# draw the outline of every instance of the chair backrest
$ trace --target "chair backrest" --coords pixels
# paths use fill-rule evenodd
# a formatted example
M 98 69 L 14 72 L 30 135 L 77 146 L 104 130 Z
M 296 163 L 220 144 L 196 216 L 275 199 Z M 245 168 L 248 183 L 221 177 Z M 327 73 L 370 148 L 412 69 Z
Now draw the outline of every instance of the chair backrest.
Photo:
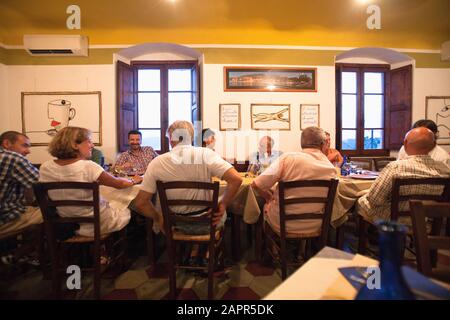
M 350 161 L 357 165 L 358 167 L 363 169 L 364 170 L 372 170 L 372 158 L 356 157 L 349 157 L 349 161 Z
M 204 211 L 211 209 L 214 213 L 216 210 L 218 205 L 219 187 L 219 182 L 214 182 L 182 181 L 163 182 L 158 180 L 157 185 L 158 194 L 160 199 L 160 203 L 164 218 L 164 226 L 167 237 L 172 238 L 172 226 L 178 222 L 210 222 L 210 233 L 211 239 L 214 239 L 215 228 L 212 224 L 212 215 L 190 216 L 175 212 L 170 208 L 173 206 L 196 206 L 205 207 Z M 212 194 L 209 200 L 186 199 L 180 198 L 175 199 L 173 198 L 168 199 L 166 191 L 174 189 L 189 189 L 208 190 L 212 192 Z
M 410 210 L 400 211 L 401 203 L 410 200 L 431 200 L 441 202 L 450 200 L 450 178 L 397 178 L 393 180 L 391 206 L 391 220 L 396 220 L 401 216 L 410 216 Z M 412 188 L 408 194 L 401 194 L 402 185 Z M 433 186 L 436 188 L 442 187 L 442 192 L 431 193 Z M 427 190 L 423 189 L 425 188 L 430 188 Z
M 382 171 L 387 164 L 393 161 L 396 161 L 396 158 L 392 157 L 376 157 L 378 158 L 373 158 L 374 163 L 375 171 Z
M 413 200 L 408 203 L 410 203 L 416 249 L 417 265 L 419 271 L 428 276 L 432 276 L 431 255 L 431 251 L 439 249 L 450 250 L 450 236 L 442 236 L 442 224 L 445 217 L 448 221 L 450 218 L 450 202 L 421 201 Z M 427 219 L 432 218 L 432 225 L 431 232 L 427 235 Z
M 47 236 L 49 241 L 49 245 L 53 245 L 57 242 L 55 231 L 59 226 L 64 225 L 78 223 L 93 223 L 94 227 L 94 242 L 100 244 L 100 220 L 99 197 L 99 184 L 95 182 L 91 183 L 85 182 L 40 182 L 33 185 L 35 195 L 43 216 L 44 224 Z M 81 190 L 88 190 L 92 191 L 92 200 L 52 200 L 49 195 L 49 191 L 62 189 Z M 57 207 L 93 207 L 93 216 L 85 217 L 60 217 L 57 213 Z
M 339 181 L 336 179 L 329 180 L 307 180 L 283 182 L 282 180 L 278 185 L 279 191 L 279 202 L 280 224 L 280 236 L 285 239 L 286 233 L 286 222 L 294 220 L 304 220 L 308 219 L 317 220 L 322 220 L 321 231 L 321 236 L 320 236 L 322 244 L 325 245 L 327 239 L 333 205 L 337 187 Z M 288 189 L 301 188 L 310 188 L 312 187 L 323 187 L 328 188 L 326 197 L 292 197 L 286 198 L 286 192 Z M 324 204 L 324 213 L 304 213 L 294 214 L 290 213 L 286 214 L 286 206 L 293 205 L 296 204 Z

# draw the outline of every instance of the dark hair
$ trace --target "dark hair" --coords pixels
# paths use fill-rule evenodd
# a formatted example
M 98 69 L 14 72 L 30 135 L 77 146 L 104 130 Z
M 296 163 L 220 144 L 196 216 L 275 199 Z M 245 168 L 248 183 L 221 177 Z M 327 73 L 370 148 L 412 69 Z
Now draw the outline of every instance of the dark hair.
M 142 135 L 140 131 L 136 130 L 132 130 L 128 132 L 128 137 L 131 135 L 140 135 L 141 139 L 142 137 Z
M 25 134 L 15 131 L 6 131 L 0 135 L 0 144 L 2 144 L 4 140 L 8 140 L 12 144 L 16 142 L 19 136 L 23 136 L 28 139 L 29 139 Z
M 417 121 L 413 124 L 413 125 L 412 129 L 420 127 L 425 127 L 432 131 L 435 135 L 438 131 L 438 129 L 436 124 L 434 121 L 427 119 L 422 119 Z

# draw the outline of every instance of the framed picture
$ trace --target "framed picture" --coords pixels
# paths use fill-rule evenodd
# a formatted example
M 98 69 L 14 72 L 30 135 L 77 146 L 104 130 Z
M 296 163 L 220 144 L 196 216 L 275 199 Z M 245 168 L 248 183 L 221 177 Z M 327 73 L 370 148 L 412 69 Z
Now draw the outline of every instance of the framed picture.
M 320 108 L 319 104 L 301 104 L 300 107 L 300 129 L 302 130 L 306 128 L 311 126 L 315 126 L 320 127 Z
M 251 104 L 251 128 L 254 130 L 290 130 L 290 104 Z
M 92 92 L 22 92 L 22 131 L 30 138 L 32 146 L 44 146 L 48 144 L 58 131 L 67 126 L 75 126 L 87 128 L 92 131 L 92 139 L 95 145 L 102 145 L 101 100 L 101 91 L 94 91 Z
M 273 67 L 269 68 L 265 67 L 228 67 L 224 66 L 224 91 L 249 91 L 282 92 L 317 92 L 317 68 L 283 68 Z
M 220 120 L 219 127 L 221 131 L 226 130 L 239 130 L 241 126 L 240 104 L 236 103 L 229 103 L 225 104 L 219 104 L 219 118 Z
M 437 140 L 437 144 L 444 145 L 450 145 L 450 96 L 426 96 L 426 118 L 434 121 L 437 125 L 439 133 L 439 136 Z

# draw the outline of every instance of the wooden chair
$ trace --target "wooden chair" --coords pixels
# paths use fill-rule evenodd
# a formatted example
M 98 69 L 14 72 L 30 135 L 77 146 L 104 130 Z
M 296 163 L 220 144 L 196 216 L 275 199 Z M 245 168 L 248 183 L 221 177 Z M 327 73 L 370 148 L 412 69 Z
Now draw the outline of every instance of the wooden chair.
M 387 164 L 393 161 L 396 161 L 396 158 L 392 157 L 376 157 L 378 158 L 373 158 L 375 171 L 382 171 Z
M 372 158 L 356 157 L 349 157 L 349 160 L 347 161 L 350 161 L 357 165 L 358 167 L 363 169 L 364 170 L 369 170 L 371 171 L 373 167 L 372 166 Z
M 450 235 L 443 236 L 442 233 L 444 219 L 449 220 L 450 218 L 450 202 L 444 202 L 424 201 L 410 200 L 411 215 L 413 224 L 413 229 L 415 241 L 417 265 L 418 271 L 427 276 L 434 276 L 432 268 L 432 257 L 437 249 L 450 250 Z M 432 219 L 432 227 L 429 235 L 427 232 L 427 219 Z
M 183 181 L 179 181 L 165 182 L 157 181 L 157 187 L 164 219 L 164 225 L 165 235 L 167 239 L 166 243 L 169 257 L 169 277 L 170 295 L 171 299 L 176 299 L 176 269 L 202 269 L 208 272 L 208 299 L 213 299 L 213 289 L 214 284 L 213 280 L 214 266 L 218 260 L 223 267 L 223 260 L 224 242 L 223 240 L 224 228 L 216 229 L 212 222 L 212 215 L 190 216 L 186 214 L 178 214 L 171 210 L 171 206 L 196 206 L 205 207 L 205 211 L 211 209 L 214 213 L 218 207 L 219 182 L 209 183 L 205 182 Z M 208 245 L 209 258 L 207 267 L 199 267 L 184 265 L 180 261 L 176 262 L 176 247 L 181 244 L 189 244 Z M 174 189 L 190 189 L 209 190 L 211 193 L 211 200 L 204 200 L 168 199 L 166 191 Z M 209 223 L 210 227 L 210 234 L 202 235 L 191 235 L 178 231 L 173 226 L 180 222 L 194 223 L 198 222 Z
M 278 186 L 279 190 L 280 231 L 274 230 L 268 222 L 265 222 L 264 231 L 267 245 L 271 244 L 272 248 L 276 250 L 281 262 L 282 280 L 286 279 L 287 275 L 287 255 L 286 240 L 305 240 L 318 239 L 318 251 L 326 245 L 330 223 L 332 210 L 338 183 L 337 179 L 331 180 L 317 180 L 299 181 L 279 182 Z M 286 221 L 305 220 L 307 219 L 320 220 L 322 221 L 320 229 L 313 233 L 290 233 L 286 232 Z M 286 190 L 297 188 L 310 188 L 312 187 L 324 187 L 328 188 L 327 197 L 285 197 Z M 295 204 L 324 204 L 324 211 L 322 214 L 316 213 L 286 214 L 286 206 Z M 276 259 L 271 250 L 267 247 L 270 254 Z
M 397 221 L 399 217 L 407 217 L 411 216 L 410 210 L 404 211 L 400 211 L 400 203 L 410 200 L 422 200 L 447 201 L 449 200 L 450 188 L 450 178 L 398 178 L 393 180 L 391 203 L 391 215 L 390 219 L 393 221 Z M 402 186 L 421 186 L 419 185 L 436 186 L 443 186 L 443 192 L 439 194 L 435 195 L 416 193 L 404 195 L 400 193 Z M 367 244 L 367 229 L 369 222 L 365 220 L 362 216 L 359 216 L 359 237 L 358 252 L 365 255 Z
M 72 259 L 65 254 L 69 250 L 73 251 L 75 246 L 86 245 L 93 247 L 93 267 L 80 268 L 84 271 L 89 271 L 93 272 L 94 278 L 94 298 L 100 299 L 101 286 L 100 279 L 102 273 L 106 270 L 108 266 L 116 265 L 117 261 L 123 263 L 125 258 L 125 240 L 126 232 L 125 228 L 117 232 L 106 234 L 100 234 L 100 227 L 99 187 L 98 183 L 76 182 L 48 182 L 46 183 L 37 183 L 33 185 L 34 191 L 43 216 L 45 230 L 46 242 L 50 252 L 53 293 L 56 299 L 60 297 L 61 289 L 61 275 L 66 273 L 67 264 L 72 264 L 67 261 Z M 78 224 L 80 223 L 92 223 L 94 227 L 94 237 L 87 237 L 76 235 L 64 240 L 58 240 L 57 235 L 58 229 L 71 224 Z M 92 192 L 92 200 L 63 200 L 53 201 L 49 196 L 49 191 L 67 189 L 87 190 Z M 59 217 L 57 213 L 57 207 L 63 207 L 61 206 L 92 207 L 94 212 L 93 216 L 87 217 L 79 217 L 73 218 Z M 101 266 L 101 245 L 103 244 L 117 254 L 111 255 L 112 261 L 106 266 Z M 77 256 L 79 262 L 81 257 Z M 116 239 L 112 238 L 116 235 Z

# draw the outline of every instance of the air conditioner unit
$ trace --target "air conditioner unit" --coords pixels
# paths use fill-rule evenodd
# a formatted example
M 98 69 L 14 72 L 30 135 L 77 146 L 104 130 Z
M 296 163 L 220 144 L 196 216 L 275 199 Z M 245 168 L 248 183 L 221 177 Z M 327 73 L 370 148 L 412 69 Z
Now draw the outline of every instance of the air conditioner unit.
M 88 56 L 88 39 L 86 36 L 76 35 L 24 35 L 23 40 L 25 50 L 32 56 Z
M 444 61 L 450 61 L 450 41 L 447 41 L 443 43 L 441 49 L 441 60 Z

